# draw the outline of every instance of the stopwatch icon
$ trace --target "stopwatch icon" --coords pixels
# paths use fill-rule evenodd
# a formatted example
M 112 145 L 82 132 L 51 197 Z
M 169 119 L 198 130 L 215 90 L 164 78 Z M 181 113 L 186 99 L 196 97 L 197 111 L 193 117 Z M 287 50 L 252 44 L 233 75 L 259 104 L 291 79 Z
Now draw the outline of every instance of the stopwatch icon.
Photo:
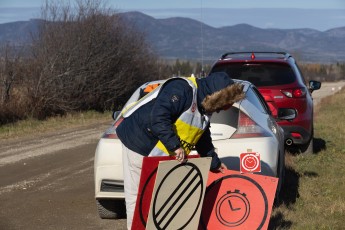
M 246 221 L 250 213 L 250 204 L 245 193 L 241 193 L 239 190 L 235 189 L 234 191 L 227 191 L 218 201 L 216 205 L 216 210 L 215 208 L 217 218 L 219 222 L 226 226 L 230 227 L 234 227 L 240 225 Z

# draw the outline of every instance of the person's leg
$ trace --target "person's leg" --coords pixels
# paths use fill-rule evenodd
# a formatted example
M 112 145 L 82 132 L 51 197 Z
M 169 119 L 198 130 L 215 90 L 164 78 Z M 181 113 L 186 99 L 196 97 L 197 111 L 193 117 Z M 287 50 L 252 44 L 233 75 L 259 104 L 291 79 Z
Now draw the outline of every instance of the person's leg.
M 123 168 L 124 182 L 125 198 L 127 218 L 127 228 L 130 230 L 132 225 L 133 217 L 135 208 L 139 185 L 142 166 L 143 156 L 137 153 L 132 151 L 123 145 L 122 146 Z

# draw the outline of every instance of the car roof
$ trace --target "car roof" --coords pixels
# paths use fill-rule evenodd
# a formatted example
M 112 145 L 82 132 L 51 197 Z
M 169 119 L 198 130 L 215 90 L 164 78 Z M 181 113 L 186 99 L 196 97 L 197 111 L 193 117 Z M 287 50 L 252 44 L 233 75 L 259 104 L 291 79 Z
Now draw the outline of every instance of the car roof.
M 283 52 L 269 52 L 258 51 L 254 52 L 228 52 L 223 54 L 216 62 L 216 63 L 239 62 L 255 62 L 259 61 L 272 62 L 276 62 L 285 63 L 289 61 L 289 60 L 293 60 L 293 58 L 289 53 Z
M 252 85 L 255 87 L 251 82 L 243 80 L 237 79 L 231 79 L 235 81 L 234 82 L 240 83 L 244 85 L 244 92 L 246 92 L 247 91 L 249 86 Z M 140 86 L 139 88 L 144 88 L 148 86 L 149 85 L 157 84 L 161 84 L 165 82 L 167 79 L 163 80 L 158 80 L 147 82 Z

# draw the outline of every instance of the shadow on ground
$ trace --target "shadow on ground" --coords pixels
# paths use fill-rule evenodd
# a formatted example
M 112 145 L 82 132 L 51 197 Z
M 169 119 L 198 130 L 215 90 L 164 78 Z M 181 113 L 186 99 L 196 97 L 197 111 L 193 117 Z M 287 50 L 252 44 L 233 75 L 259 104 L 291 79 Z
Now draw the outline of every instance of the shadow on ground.
M 313 154 L 317 154 L 322 151 L 327 149 L 326 145 L 326 141 L 320 138 L 314 138 Z
M 325 140 L 324 140 L 320 138 L 315 138 L 314 136 L 313 143 L 313 149 L 312 154 L 317 154 L 322 151 L 327 149 Z M 303 154 L 300 148 L 296 147 L 287 147 L 288 152 L 294 155 L 301 154 Z
M 301 177 L 307 177 L 311 178 L 320 176 L 316 172 L 306 171 L 301 174 L 297 172 L 292 168 L 285 168 L 285 172 L 284 183 L 281 190 L 279 202 L 275 204 L 274 208 L 279 207 L 284 204 L 288 208 L 295 203 L 297 199 L 300 195 L 298 189 L 299 191 L 299 183 Z M 281 211 L 278 211 L 271 217 L 268 229 L 288 229 L 292 227 L 293 222 L 286 219 Z M 327 149 L 326 142 L 322 139 L 318 138 L 314 138 L 313 154 L 317 154 L 322 151 Z M 288 151 L 294 155 L 301 154 L 301 153 L 297 151 L 293 152 Z

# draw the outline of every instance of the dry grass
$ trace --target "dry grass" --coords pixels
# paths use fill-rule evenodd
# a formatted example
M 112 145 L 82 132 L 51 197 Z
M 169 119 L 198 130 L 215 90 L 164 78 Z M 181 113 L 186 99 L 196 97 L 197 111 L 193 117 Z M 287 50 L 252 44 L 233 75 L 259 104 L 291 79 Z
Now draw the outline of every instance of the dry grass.
M 93 111 L 84 112 L 71 114 L 65 116 L 52 117 L 46 120 L 42 121 L 35 119 L 29 119 L 10 124 L 2 125 L 0 127 L 0 139 L 2 140 L 10 138 L 23 137 L 32 135 L 37 134 L 41 134 L 47 132 L 51 132 L 55 130 L 60 130 L 70 128 L 82 127 L 82 126 L 105 122 L 111 122 L 111 112 L 100 113 Z
M 344 120 L 345 114 L 345 91 L 341 91 L 335 95 L 322 101 L 320 105 L 316 110 L 315 125 L 314 154 L 287 154 L 286 159 L 286 183 L 283 188 L 283 204 L 273 209 L 270 225 L 270 229 L 344 229 L 343 222 L 345 219 L 345 169 L 344 165 L 345 161 L 345 124 Z

